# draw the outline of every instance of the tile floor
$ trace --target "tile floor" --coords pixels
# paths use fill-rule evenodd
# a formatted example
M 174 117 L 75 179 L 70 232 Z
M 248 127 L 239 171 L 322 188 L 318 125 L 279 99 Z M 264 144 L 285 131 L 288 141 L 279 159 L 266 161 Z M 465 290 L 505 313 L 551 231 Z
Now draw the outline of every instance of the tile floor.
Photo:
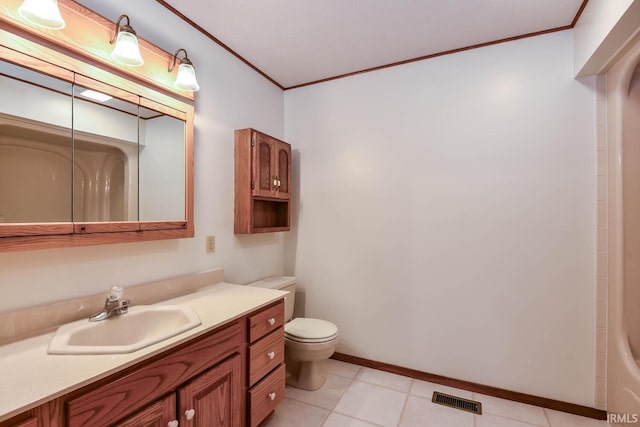
M 606 422 L 550 410 L 417 380 L 390 373 L 333 360 L 328 360 L 328 379 L 323 387 L 313 392 L 287 387 L 286 397 L 264 427 L 474 427 L 611 427 Z M 482 402 L 483 415 L 477 415 L 431 403 L 431 397 L 434 390 Z

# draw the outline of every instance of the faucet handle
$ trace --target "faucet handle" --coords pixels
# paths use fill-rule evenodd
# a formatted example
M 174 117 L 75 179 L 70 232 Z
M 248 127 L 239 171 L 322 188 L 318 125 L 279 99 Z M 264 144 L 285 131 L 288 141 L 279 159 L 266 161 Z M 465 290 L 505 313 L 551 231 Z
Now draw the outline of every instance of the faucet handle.
M 124 295 L 124 291 L 122 287 L 118 286 L 112 286 L 109 291 L 108 298 L 109 300 L 113 301 L 122 299 Z

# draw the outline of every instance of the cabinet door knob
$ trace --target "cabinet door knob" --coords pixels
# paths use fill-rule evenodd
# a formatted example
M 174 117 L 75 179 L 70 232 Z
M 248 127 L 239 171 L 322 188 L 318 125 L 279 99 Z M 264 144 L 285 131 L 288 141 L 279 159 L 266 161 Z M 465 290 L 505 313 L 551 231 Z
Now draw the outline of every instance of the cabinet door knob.
M 167 425 L 167 427 L 178 427 L 179 423 L 177 420 L 172 420 L 174 421 L 169 421 Z
M 276 396 L 276 393 L 274 392 L 270 392 L 268 396 L 271 401 L 275 400 Z
M 268 352 L 267 354 L 270 360 L 273 360 L 275 357 L 275 352 Z
M 193 419 L 195 414 L 195 410 L 193 409 L 189 409 L 185 411 L 185 416 L 187 420 L 191 420 Z
M 268 321 L 269 325 L 273 326 L 275 323 L 275 318 L 269 318 Z

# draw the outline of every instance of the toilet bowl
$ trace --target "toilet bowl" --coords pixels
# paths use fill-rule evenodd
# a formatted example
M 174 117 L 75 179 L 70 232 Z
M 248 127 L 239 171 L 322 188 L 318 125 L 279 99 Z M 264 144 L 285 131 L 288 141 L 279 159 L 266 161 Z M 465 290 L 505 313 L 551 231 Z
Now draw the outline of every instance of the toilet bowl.
M 326 381 L 326 373 L 325 362 L 335 351 L 338 341 L 338 330 L 337 326 L 326 320 L 311 318 L 298 318 L 292 319 L 295 300 L 296 277 L 272 276 L 249 284 L 249 286 L 263 287 L 288 291 L 289 293 L 285 298 L 285 359 L 287 384 L 299 388 L 307 390 L 315 390 L 321 387 Z

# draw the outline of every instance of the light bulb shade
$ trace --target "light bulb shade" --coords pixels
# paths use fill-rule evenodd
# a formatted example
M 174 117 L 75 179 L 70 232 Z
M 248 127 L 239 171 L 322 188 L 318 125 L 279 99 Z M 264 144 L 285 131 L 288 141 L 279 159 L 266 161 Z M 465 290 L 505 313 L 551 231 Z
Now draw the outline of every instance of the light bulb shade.
M 57 0 L 24 0 L 18 10 L 19 15 L 28 22 L 36 26 L 47 29 L 61 29 L 65 27 L 65 22 L 60 13 Z
M 142 66 L 144 62 L 140 52 L 138 41 L 136 35 L 127 31 L 120 30 L 117 35 L 114 49 L 111 54 L 111 58 L 121 64 L 129 66 Z
M 174 86 L 177 88 L 190 91 L 198 91 L 200 87 L 197 82 L 195 72 L 193 65 L 186 63 L 181 63 L 178 68 L 178 72 Z

